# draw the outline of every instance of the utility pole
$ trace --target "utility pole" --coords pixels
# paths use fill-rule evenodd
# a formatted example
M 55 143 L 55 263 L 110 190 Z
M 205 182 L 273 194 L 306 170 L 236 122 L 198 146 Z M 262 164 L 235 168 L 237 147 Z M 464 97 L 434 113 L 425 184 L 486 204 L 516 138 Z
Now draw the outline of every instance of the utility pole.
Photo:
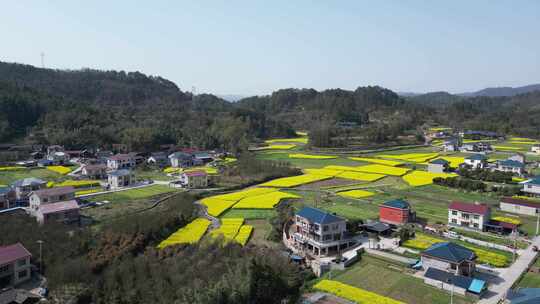
M 448 283 L 450 283 L 452 285 L 451 290 L 450 304 L 453 304 L 453 300 L 454 288 L 454 282 L 453 284 L 452 279 L 448 279 L 447 282 Z
M 38 240 L 37 243 L 39 244 L 40 264 L 40 274 L 43 275 L 43 267 L 42 252 L 42 248 L 44 241 L 40 240 Z
M 40 53 L 41 59 L 41 67 L 44 68 L 45 68 L 44 63 L 44 59 L 45 55 L 44 52 L 42 52 Z
M 537 217 L 536 231 L 536 235 L 537 237 L 539 233 L 540 223 L 540 213 L 538 209 L 536 209 Z

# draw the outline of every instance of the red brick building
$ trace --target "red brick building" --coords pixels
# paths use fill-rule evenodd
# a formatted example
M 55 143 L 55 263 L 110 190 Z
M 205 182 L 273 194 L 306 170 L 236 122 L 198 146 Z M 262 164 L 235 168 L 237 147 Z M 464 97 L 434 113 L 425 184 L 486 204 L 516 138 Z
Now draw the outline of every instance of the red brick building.
M 415 220 L 415 214 L 412 209 L 409 203 L 400 199 L 388 201 L 380 205 L 380 221 L 390 224 L 397 225 L 402 225 Z

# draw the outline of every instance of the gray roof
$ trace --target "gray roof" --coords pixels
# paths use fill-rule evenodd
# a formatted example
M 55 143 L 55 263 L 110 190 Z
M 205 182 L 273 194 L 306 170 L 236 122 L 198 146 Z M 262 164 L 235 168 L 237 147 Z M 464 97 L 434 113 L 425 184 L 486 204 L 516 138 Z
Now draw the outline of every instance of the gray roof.
M 421 253 L 422 255 L 426 255 L 448 261 L 459 263 L 470 260 L 475 260 L 476 256 L 474 252 L 458 244 L 450 242 L 444 242 L 442 243 L 436 243 Z
M 45 189 L 33 191 L 32 193 L 36 195 L 41 198 L 41 197 L 45 197 L 59 195 L 70 194 L 75 192 L 75 188 L 71 186 L 65 186 L 61 187 L 56 187 Z
M 181 152 L 176 152 L 171 154 L 167 157 L 170 159 L 190 159 L 194 157 L 190 154 L 185 153 Z
M 511 304 L 536 304 L 540 303 L 540 288 L 520 288 L 515 290 L 510 290 L 507 297 Z
M 474 154 L 472 155 L 467 157 L 466 159 L 475 160 L 485 160 L 488 158 L 485 155 L 481 154 Z
M 33 178 L 27 178 L 15 181 L 12 185 L 14 187 L 21 187 L 35 185 L 39 185 L 46 184 L 46 181 L 40 180 L 42 179 L 35 178 L 31 177 Z
M 523 168 L 525 165 L 521 162 L 513 160 L 506 159 L 508 160 L 506 160 L 498 161 L 498 164 L 502 166 L 517 168 Z
M 118 170 L 110 172 L 109 175 L 114 176 L 124 176 L 131 175 L 131 171 L 126 169 L 120 169 L 122 170 Z
M 449 162 L 443 159 L 439 158 L 429 162 L 431 164 L 447 165 L 449 164 Z
M 343 218 L 336 216 L 326 212 L 319 209 L 308 207 L 303 207 L 296 215 L 303 217 L 307 219 L 311 222 L 321 224 L 327 224 L 337 222 L 345 221 Z

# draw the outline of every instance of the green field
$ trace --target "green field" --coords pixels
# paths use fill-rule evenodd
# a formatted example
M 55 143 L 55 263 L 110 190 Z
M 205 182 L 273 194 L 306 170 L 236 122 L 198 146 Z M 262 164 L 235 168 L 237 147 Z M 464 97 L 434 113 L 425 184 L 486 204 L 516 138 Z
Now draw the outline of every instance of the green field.
M 269 224 L 267 220 L 259 219 L 253 220 L 246 220 L 245 223 L 246 225 L 250 225 L 254 228 L 251 236 L 249 240 L 248 244 L 252 244 L 260 246 L 265 246 L 273 248 L 277 248 L 283 246 L 280 242 L 274 242 L 267 240 L 269 234 L 272 228 L 270 224 Z
M 21 179 L 33 177 L 34 178 L 38 178 L 47 181 L 51 181 L 58 182 L 70 179 L 65 176 L 44 168 L 33 168 L 29 169 L 14 171 L 0 171 L 0 184 L 8 185 L 16 181 Z
M 175 189 L 162 185 L 154 185 L 146 187 L 128 190 L 106 194 L 96 196 L 89 198 L 89 201 L 110 201 L 111 203 L 115 203 L 128 202 L 132 200 L 149 198 L 153 196 L 176 191 Z
M 526 272 L 518 282 L 516 287 L 523 288 L 540 288 L 540 274 L 538 273 L 534 273 Z M 533 265 L 533 266 L 538 267 L 540 267 L 540 259 L 537 259 Z
M 259 209 L 229 209 L 229 210 L 224 213 L 224 214 L 219 217 L 222 218 L 243 218 L 247 220 L 248 219 L 268 219 L 273 217 L 277 214 L 275 210 Z
M 332 276 L 332 279 L 373 292 L 388 297 L 408 303 L 421 304 L 446 304 L 450 302 L 450 295 L 446 292 L 424 284 L 423 280 L 414 277 L 406 273 L 406 266 L 366 255 L 362 255 L 362 260 L 344 271 Z M 455 295 L 454 300 L 454 304 L 465 304 L 474 303 L 474 300 Z
M 304 169 L 305 168 L 321 168 L 325 166 L 332 165 L 358 166 L 364 163 L 351 160 L 350 159 L 341 157 L 336 159 L 326 159 L 322 160 L 314 159 L 300 159 L 290 158 L 287 156 L 291 153 L 288 151 L 286 152 L 269 152 L 257 153 L 257 158 L 266 160 L 281 161 L 289 162 L 293 166 Z M 305 152 L 308 154 L 310 152 Z
M 135 170 L 134 174 L 138 180 L 147 180 L 166 181 L 170 181 L 174 179 L 174 178 L 167 176 L 162 170 L 155 168 L 157 169 L 149 169 L 145 170 L 139 169 Z

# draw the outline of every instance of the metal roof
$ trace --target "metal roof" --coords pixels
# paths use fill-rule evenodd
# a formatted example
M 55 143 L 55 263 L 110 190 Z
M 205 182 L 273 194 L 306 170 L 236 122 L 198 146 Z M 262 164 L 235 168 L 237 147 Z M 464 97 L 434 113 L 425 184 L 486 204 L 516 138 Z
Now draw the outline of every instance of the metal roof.
M 513 160 L 508 159 L 506 160 L 502 160 L 497 162 L 499 165 L 508 167 L 519 168 L 523 168 L 524 166 L 525 165 L 521 162 Z
M 16 243 L 16 244 L 5 246 L 0 247 L 0 265 L 11 263 L 22 258 L 28 257 L 32 255 L 31 254 L 21 243 Z
M 535 177 L 523 183 L 525 184 L 529 184 L 540 185 L 540 177 L 538 176 L 536 177 Z
M 56 187 L 45 189 L 33 191 L 32 193 L 37 195 L 39 198 L 57 195 L 70 194 L 75 192 L 75 188 L 72 186 L 64 186 L 62 187 Z
M 316 208 L 308 207 L 303 207 L 296 215 L 303 217 L 307 219 L 311 222 L 321 224 L 327 224 L 337 222 L 345 221 L 346 220 L 342 218 L 331 214 Z
M 501 202 L 510 204 L 524 206 L 534 208 L 540 208 L 540 202 L 529 201 L 529 200 L 524 199 L 520 199 L 509 197 L 505 197 L 501 199 Z
M 398 199 L 394 200 L 388 201 L 382 204 L 383 206 L 400 209 L 410 209 L 410 204 L 406 201 L 401 199 Z
M 488 213 L 490 209 L 486 204 L 470 204 L 461 202 L 457 202 L 455 201 L 450 204 L 448 208 L 451 210 L 456 210 L 469 213 L 484 215 Z
M 486 282 L 482 280 L 472 278 L 459 275 L 455 275 L 451 273 L 438 269 L 429 267 L 424 275 L 424 276 L 428 278 L 456 286 L 478 294 L 482 292 L 486 286 Z
M 511 304 L 536 304 L 540 303 L 540 288 L 520 288 L 518 289 L 509 291 L 507 297 Z
M 422 255 L 426 255 L 440 259 L 457 263 L 462 263 L 460 262 L 474 260 L 476 257 L 475 253 L 465 247 L 455 243 L 449 242 L 445 242 L 441 243 L 436 243 L 421 253 Z
M 46 181 L 40 180 L 42 179 L 35 178 L 31 177 L 33 178 L 27 178 L 15 181 L 12 185 L 14 187 L 22 187 L 26 186 L 37 185 L 46 184 Z
M 443 159 L 439 158 L 429 162 L 430 164 L 434 164 L 445 165 L 449 164 L 449 162 Z
M 481 154 L 473 154 L 473 155 L 466 157 L 466 159 L 473 160 L 485 160 L 488 158 L 485 155 Z
M 79 207 L 76 201 L 74 200 L 69 200 L 71 201 L 66 201 L 48 204 L 41 205 L 39 208 L 39 212 L 43 214 L 48 214 L 61 212 L 79 209 Z

